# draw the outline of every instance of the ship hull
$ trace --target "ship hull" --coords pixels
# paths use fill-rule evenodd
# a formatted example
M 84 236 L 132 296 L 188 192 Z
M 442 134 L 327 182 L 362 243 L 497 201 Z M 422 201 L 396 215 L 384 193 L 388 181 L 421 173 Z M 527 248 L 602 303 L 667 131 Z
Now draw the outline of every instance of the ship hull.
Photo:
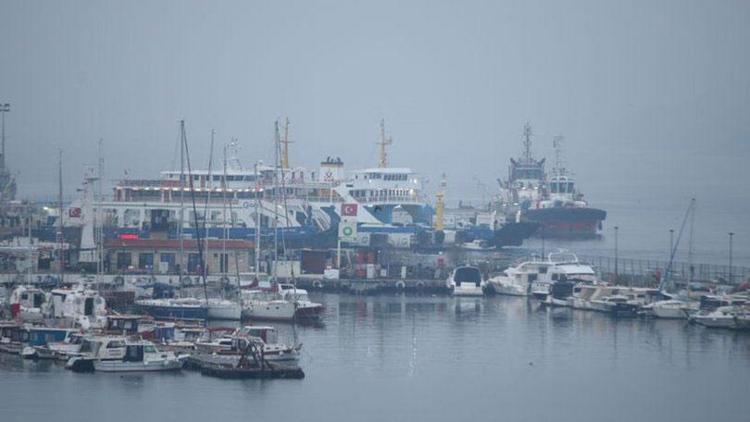
M 600 237 L 601 224 L 606 218 L 606 211 L 593 208 L 575 208 L 556 207 L 552 208 L 529 209 L 525 213 L 526 221 L 538 223 L 541 227 L 535 232 L 536 237 L 567 239 L 591 239 Z

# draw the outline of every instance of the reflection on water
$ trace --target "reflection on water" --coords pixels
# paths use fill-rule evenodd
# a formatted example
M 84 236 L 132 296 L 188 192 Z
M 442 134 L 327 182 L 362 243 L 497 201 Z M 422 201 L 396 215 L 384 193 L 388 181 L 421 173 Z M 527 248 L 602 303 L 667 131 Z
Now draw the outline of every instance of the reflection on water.
M 81 421 L 99 419 L 95 410 L 105 411 L 110 420 L 128 420 L 134 408 L 148 408 L 155 418 L 222 419 L 247 417 L 319 421 L 344 420 L 464 420 L 501 414 L 508 420 L 550 420 L 562 421 L 599 420 L 603 414 L 610 420 L 743 420 L 750 407 L 745 399 L 750 373 L 750 335 L 707 329 L 680 321 L 642 320 L 615 320 L 604 315 L 567 309 L 542 309 L 522 297 L 469 298 L 397 296 L 363 297 L 328 294 L 316 297 L 327 305 L 322 326 L 277 325 L 282 340 L 304 342 L 301 364 L 308 375 L 304 380 L 238 381 L 217 380 L 194 373 L 117 375 L 113 374 L 73 374 L 52 363 L 24 361 L 12 356 L 0 356 L 0 410 L 26 413 L 27 421 L 47 420 L 64 412 L 74 412 L 86 397 L 98 397 L 91 411 L 78 417 Z M 46 397 L 41 404 L 35 397 Z

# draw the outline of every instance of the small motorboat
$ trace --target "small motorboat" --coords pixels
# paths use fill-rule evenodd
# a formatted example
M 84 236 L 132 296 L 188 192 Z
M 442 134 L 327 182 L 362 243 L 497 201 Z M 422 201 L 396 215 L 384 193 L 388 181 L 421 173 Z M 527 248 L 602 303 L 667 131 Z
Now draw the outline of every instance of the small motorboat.
M 461 266 L 454 269 L 447 281 L 447 285 L 449 289 L 452 289 L 453 296 L 483 296 L 485 284 L 481 272 L 478 267 L 470 266 Z
M 735 314 L 737 313 L 737 309 L 733 306 L 723 306 L 711 311 L 700 311 L 689 316 L 689 321 L 690 321 L 709 328 L 735 328 Z
M 184 363 L 172 351 L 160 351 L 151 341 L 139 339 L 133 339 L 126 337 L 94 337 L 84 339 L 80 352 L 80 356 L 73 357 L 68 360 L 66 366 L 76 372 L 88 372 L 92 371 L 109 372 L 143 372 L 180 370 Z

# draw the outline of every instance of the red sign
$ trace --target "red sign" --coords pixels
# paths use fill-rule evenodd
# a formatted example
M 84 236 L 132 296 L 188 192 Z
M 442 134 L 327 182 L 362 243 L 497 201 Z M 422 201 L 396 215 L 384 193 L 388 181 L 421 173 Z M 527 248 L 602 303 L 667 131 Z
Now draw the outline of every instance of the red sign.
M 342 204 L 341 213 L 342 216 L 346 216 L 355 217 L 357 216 L 358 206 L 358 204 Z
M 136 233 L 123 233 L 119 235 L 119 238 L 122 240 L 137 240 L 139 239 L 139 235 Z
M 69 217 L 74 218 L 79 218 L 81 215 L 81 208 L 70 208 L 69 211 Z

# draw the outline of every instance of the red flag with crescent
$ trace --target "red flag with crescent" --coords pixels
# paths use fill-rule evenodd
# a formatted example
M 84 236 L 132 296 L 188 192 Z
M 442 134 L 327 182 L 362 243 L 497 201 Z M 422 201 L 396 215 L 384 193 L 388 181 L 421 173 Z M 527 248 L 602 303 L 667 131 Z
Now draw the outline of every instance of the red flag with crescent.
M 350 203 L 348 204 L 342 204 L 341 215 L 343 216 L 356 217 L 357 215 L 358 208 L 358 204 L 354 204 Z

